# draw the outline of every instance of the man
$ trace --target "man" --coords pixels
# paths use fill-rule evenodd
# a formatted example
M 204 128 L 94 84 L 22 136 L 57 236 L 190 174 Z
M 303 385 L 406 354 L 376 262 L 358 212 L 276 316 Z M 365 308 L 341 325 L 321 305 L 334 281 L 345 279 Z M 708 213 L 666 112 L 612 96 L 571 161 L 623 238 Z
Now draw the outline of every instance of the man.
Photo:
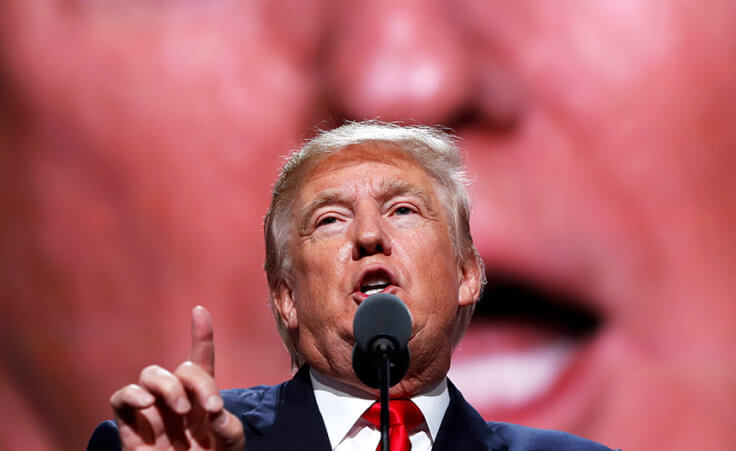
M 369 413 L 379 394 L 359 381 L 351 365 L 353 317 L 359 304 L 377 292 L 392 293 L 405 301 L 411 313 L 413 330 L 409 344 L 411 362 L 406 376 L 389 391 L 396 404 L 414 412 L 415 422 L 405 424 L 402 415 L 392 410 L 392 445 L 400 449 L 608 449 L 572 435 L 500 423 L 486 423 L 446 378 L 453 350 L 465 332 L 484 281 L 483 265 L 470 236 L 468 199 L 464 186 L 465 176 L 458 150 L 449 136 L 435 129 L 368 122 L 348 124 L 313 138 L 286 163 L 274 188 L 271 206 L 265 222 L 267 271 L 277 325 L 299 371 L 293 380 L 277 386 L 230 390 L 219 396 L 213 375 L 214 357 L 211 320 L 205 309 L 196 308 L 193 315 L 193 344 L 191 358 L 172 373 L 153 365 L 142 370 L 138 383 L 119 389 L 111 398 L 123 449 L 133 449 L 153 445 L 157 448 L 236 449 L 375 449 L 381 436 Z M 108 422 L 99 427 L 90 441 L 91 450 L 115 446 L 115 426 Z

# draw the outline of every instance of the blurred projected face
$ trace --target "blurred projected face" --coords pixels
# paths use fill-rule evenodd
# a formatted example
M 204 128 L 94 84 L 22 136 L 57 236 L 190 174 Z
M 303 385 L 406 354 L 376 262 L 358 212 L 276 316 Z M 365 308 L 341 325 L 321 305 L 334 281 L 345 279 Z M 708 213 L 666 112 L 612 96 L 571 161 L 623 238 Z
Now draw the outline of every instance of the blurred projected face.
M 652 1 L 406 1 L 298 2 L 217 2 L 65 2 L 13 0 L 0 3 L 2 70 L 3 145 L 23 151 L 2 153 L 10 212 L 0 239 L 9 265 L 0 277 L 12 300 L 2 325 L 5 386 L 20 392 L 17 411 L 51 430 L 55 443 L 78 443 L 107 412 L 106 397 L 152 361 L 173 367 L 186 353 L 188 307 L 203 302 L 213 310 L 218 341 L 218 377 L 223 388 L 268 383 L 287 377 L 287 363 L 267 308 L 260 226 L 281 154 L 328 111 L 330 117 L 407 119 L 450 125 L 462 135 L 477 182 L 473 185 L 475 241 L 487 264 L 491 282 L 466 339 L 455 356 L 451 375 L 486 418 L 563 429 L 627 449 L 728 449 L 735 400 L 736 280 L 735 188 L 736 50 L 733 2 Z
M 213 312 L 218 355 L 217 376 L 222 387 L 246 386 L 288 378 L 288 358 L 274 328 L 263 269 L 262 221 L 280 158 L 315 121 L 314 82 L 305 68 L 320 24 L 311 18 L 318 11 L 301 11 L 300 3 L 262 6 L 252 2 L 89 2 L 42 0 L 38 2 L 11 1 L 0 4 L 0 28 L 2 135 L 2 171 L 4 207 L 0 243 L 3 252 L 0 285 L 11 300 L 2 319 L 1 403 L 15 411 L 8 430 L 42 429 L 54 448 L 78 449 L 97 422 L 112 415 L 106 400 L 116 388 L 135 381 L 141 368 L 155 362 L 172 369 L 188 355 L 190 308 L 201 303 Z M 46 449 L 23 441 L 44 437 L 43 431 L 25 434 L 2 434 L 0 449 Z M 290 27 L 290 14 L 299 14 L 311 26 Z M 5 443 L 15 435 L 21 443 Z
M 393 119 L 408 117 L 452 125 L 464 139 L 471 170 L 479 178 L 472 188 L 474 203 L 473 231 L 476 244 L 486 262 L 490 282 L 471 329 L 456 355 L 450 374 L 487 419 L 564 429 L 625 448 L 636 449 L 706 447 L 723 450 L 735 416 L 730 399 L 736 399 L 734 344 L 736 337 L 736 279 L 730 274 L 736 266 L 736 185 L 733 181 L 736 107 L 734 7 L 722 1 L 719 8 L 702 8 L 691 2 L 608 1 L 588 2 L 387 2 L 379 12 L 362 3 L 365 12 L 346 14 L 331 64 L 336 99 L 349 115 Z

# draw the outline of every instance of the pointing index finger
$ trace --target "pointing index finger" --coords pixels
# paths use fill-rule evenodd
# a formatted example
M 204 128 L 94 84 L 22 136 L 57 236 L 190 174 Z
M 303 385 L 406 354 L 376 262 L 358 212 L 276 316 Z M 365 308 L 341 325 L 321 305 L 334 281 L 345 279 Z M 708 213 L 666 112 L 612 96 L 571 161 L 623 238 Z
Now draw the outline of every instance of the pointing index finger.
M 203 306 L 196 306 L 192 312 L 192 345 L 190 359 L 192 362 L 202 367 L 209 375 L 214 376 L 214 357 L 213 326 L 210 313 Z

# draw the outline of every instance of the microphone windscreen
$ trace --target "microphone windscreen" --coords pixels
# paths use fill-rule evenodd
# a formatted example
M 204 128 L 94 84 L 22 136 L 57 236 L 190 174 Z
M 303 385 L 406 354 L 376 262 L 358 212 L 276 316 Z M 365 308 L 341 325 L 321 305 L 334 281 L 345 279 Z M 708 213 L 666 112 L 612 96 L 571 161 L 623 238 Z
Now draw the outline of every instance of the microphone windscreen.
M 353 366 L 358 376 L 366 385 L 378 388 L 378 365 L 379 355 L 371 348 L 378 338 L 388 338 L 395 347 L 389 355 L 391 369 L 390 386 L 395 385 L 407 372 L 410 357 L 407 345 L 412 332 L 412 320 L 408 309 L 402 300 L 396 296 L 386 293 L 380 293 L 366 298 L 358 307 L 353 324 L 355 344 L 353 351 Z

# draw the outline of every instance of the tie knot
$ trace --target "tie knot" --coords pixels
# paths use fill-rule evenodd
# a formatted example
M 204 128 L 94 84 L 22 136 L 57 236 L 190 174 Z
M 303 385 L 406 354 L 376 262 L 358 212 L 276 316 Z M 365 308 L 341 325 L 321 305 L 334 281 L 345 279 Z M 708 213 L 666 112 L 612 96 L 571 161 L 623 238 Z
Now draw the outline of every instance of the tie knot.
M 390 428 L 399 425 L 403 425 L 407 432 L 412 430 L 424 422 L 424 418 L 422 413 L 418 407 L 411 400 L 405 399 L 391 399 L 389 403 L 389 416 Z M 380 428 L 380 403 L 376 402 L 361 416 L 376 426 Z

